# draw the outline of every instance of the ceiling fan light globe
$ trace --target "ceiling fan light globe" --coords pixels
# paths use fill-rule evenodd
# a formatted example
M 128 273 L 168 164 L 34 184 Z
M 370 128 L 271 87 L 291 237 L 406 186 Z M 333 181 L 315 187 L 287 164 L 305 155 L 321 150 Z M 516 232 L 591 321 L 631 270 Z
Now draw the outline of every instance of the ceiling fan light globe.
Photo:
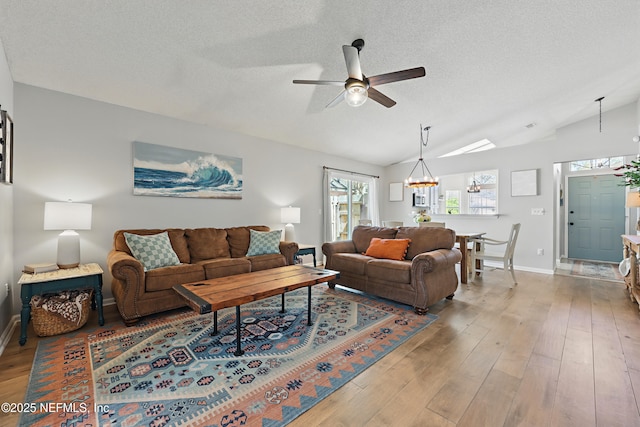
M 368 97 L 367 91 L 364 87 L 357 85 L 351 85 L 347 90 L 345 98 L 346 101 L 349 106 L 356 107 L 360 106 L 365 103 Z

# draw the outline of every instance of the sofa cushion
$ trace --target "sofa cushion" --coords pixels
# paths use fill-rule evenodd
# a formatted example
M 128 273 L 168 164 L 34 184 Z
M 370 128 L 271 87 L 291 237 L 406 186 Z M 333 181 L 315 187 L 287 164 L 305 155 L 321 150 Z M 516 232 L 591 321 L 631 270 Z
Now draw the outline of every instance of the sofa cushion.
M 407 238 L 412 240 L 407 252 L 406 259 L 412 259 L 418 254 L 438 249 L 451 249 L 455 243 L 455 231 L 451 229 L 430 227 L 399 227 L 396 238 Z
M 172 289 L 175 285 L 205 280 L 205 275 L 203 266 L 198 264 L 182 264 L 177 266 L 173 266 L 155 269 L 150 271 L 146 274 L 145 287 L 146 292 L 152 292 Z
M 286 259 L 282 254 L 278 253 L 279 254 L 270 254 L 247 257 L 247 258 L 251 264 L 251 271 L 259 271 L 278 267 L 282 267 L 286 265 Z
M 124 233 L 125 239 L 134 257 L 142 263 L 145 271 L 156 269 L 162 267 L 171 266 L 180 264 L 180 260 L 173 249 L 167 231 L 153 235 L 148 235 L 144 236 L 130 233 Z
M 270 231 L 269 227 L 265 226 L 248 226 L 246 227 L 234 227 L 225 229 L 227 232 L 227 236 L 232 258 L 245 257 L 249 248 L 250 240 L 250 230 L 252 229 L 258 231 Z
M 391 228 L 368 226 L 363 226 L 359 225 L 354 228 L 352 235 L 352 240 L 355 246 L 356 252 L 364 254 L 369 246 L 371 239 L 375 237 L 385 239 L 392 239 L 396 237 L 397 229 Z
M 128 253 L 129 255 L 133 255 L 126 242 L 124 235 L 125 232 L 138 235 L 152 235 L 167 231 L 173 248 L 178 257 L 182 263 L 190 263 L 190 256 L 185 235 L 183 229 L 133 229 L 129 230 L 119 230 L 114 233 L 114 250 L 121 251 Z
M 215 258 L 217 259 L 199 261 L 198 263 L 204 267 L 205 275 L 206 279 L 211 279 L 229 276 L 239 274 L 251 272 L 251 262 L 245 258 Z
M 250 244 L 246 255 L 247 257 L 270 254 L 280 254 L 279 243 L 282 236 L 282 230 L 276 230 L 264 232 L 254 230 L 250 230 Z
M 192 262 L 197 262 L 203 260 L 219 258 L 227 258 L 231 255 L 227 238 L 227 232 L 225 229 L 207 228 L 199 228 L 197 229 L 186 229 L 185 233 Z
M 358 253 L 336 253 L 331 258 L 331 264 L 329 268 L 340 271 L 341 273 L 346 272 L 357 275 L 364 275 L 367 262 L 368 262 L 374 258 Z
M 411 240 L 409 239 L 388 239 L 372 238 L 370 244 L 365 253 L 365 255 L 378 258 L 397 260 L 403 260 L 407 252 L 407 249 Z
M 403 260 L 375 259 L 371 259 L 366 265 L 366 275 L 376 279 L 376 281 L 385 281 L 397 283 L 411 283 L 411 261 Z

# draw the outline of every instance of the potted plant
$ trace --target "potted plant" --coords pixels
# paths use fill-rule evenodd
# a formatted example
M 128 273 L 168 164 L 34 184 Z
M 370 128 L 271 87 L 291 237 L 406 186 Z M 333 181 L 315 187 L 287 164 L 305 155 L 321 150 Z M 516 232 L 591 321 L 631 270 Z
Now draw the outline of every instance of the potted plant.
M 627 207 L 640 207 L 640 156 L 629 163 L 614 169 L 617 171 L 622 171 L 622 173 L 617 173 L 613 175 L 623 177 L 623 182 L 619 185 L 627 186 L 631 189 L 636 189 L 636 191 L 630 191 L 627 193 L 626 204 Z M 636 225 L 636 230 L 640 233 L 640 216 Z
M 631 160 L 631 162 L 615 169 L 614 170 L 623 172 L 614 174 L 616 176 L 623 177 L 623 183 L 620 184 L 632 188 L 636 188 L 640 192 L 640 159 Z
M 431 217 L 427 214 L 426 210 L 421 210 L 414 214 L 414 222 L 418 223 L 423 222 L 427 222 L 431 221 Z

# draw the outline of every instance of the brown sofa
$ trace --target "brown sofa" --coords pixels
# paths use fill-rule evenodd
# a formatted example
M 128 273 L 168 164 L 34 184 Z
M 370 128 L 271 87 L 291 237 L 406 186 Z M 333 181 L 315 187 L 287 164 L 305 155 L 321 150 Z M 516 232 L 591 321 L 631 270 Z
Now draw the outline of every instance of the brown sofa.
M 391 228 L 367 226 L 357 226 L 352 232 L 352 240 L 323 243 L 322 250 L 326 258 L 325 268 L 340 271 L 340 277 L 328 285 L 332 287 L 339 284 L 371 294 L 413 306 L 417 314 L 425 314 L 429 306 L 446 297 L 451 299 L 458 286 L 458 279 L 455 269 L 455 264 L 461 260 L 462 253 L 454 247 L 455 233 L 452 229 L 425 227 L 405 227 Z M 403 260 L 376 258 L 365 255 L 373 237 L 384 239 L 411 239 Z
M 119 311 L 125 323 L 130 327 L 144 316 L 185 306 L 185 301 L 171 289 L 174 285 L 278 267 L 293 264 L 295 255 L 298 250 L 298 244 L 294 242 L 280 242 L 280 253 L 252 256 L 246 256 L 250 243 L 250 229 L 258 231 L 270 231 L 267 226 L 249 226 L 219 229 L 215 228 L 181 229 L 151 229 L 119 230 L 114 233 L 113 247 L 107 258 L 108 267 L 113 278 L 111 288 Z M 181 264 L 145 271 L 141 262 L 134 258 L 125 240 L 124 233 L 143 235 L 157 234 L 165 231 L 168 232 L 170 242 Z

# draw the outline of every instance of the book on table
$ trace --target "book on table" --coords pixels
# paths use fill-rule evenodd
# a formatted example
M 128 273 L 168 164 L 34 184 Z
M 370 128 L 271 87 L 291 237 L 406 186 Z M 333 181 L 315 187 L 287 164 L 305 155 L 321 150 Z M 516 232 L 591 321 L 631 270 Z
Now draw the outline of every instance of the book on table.
M 23 273 L 34 274 L 55 271 L 59 269 L 58 265 L 55 263 L 35 263 L 33 264 L 26 264 L 23 269 Z

